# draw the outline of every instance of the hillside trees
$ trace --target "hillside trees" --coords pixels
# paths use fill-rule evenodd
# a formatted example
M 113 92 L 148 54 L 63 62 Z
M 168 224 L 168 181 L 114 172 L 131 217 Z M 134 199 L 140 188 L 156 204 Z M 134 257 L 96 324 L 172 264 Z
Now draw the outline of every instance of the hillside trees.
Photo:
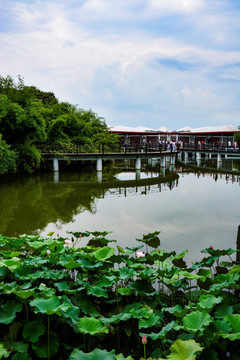
M 118 142 L 118 136 L 108 133 L 108 128 L 104 120 L 91 110 L 87 110 L 80 109 L 76 106 L 66 102 L 59 102 L 52 92 L 45 92 L 38 89 L 34 86 L 25 86 L 23 80 L 19 75 L 16 83 L 11 76 L 4 77 L 0 76 L 0 133 L 6 145 L 11 146 L 11 151 L 13 151 L 17 169 L 30 172 L 39 167 L 41 162 L 41 154 L 38 148 L 37 144 L 42 143 L 75 143 L 79 144 L 104 143 L 102 142 L 114 143 Z M 9 170 L 14 168 L 10 165 Z

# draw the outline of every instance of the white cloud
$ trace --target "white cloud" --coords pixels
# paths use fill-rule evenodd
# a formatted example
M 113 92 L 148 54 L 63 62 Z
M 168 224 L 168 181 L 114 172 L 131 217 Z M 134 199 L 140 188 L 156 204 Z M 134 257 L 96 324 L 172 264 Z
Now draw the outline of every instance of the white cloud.
M 102 111 L 107 121 L 113 123 L 119 119 L 127 125 L 128 121 L 138 122 L 144 125 L 146 117 L 157 124 L 151 126 L 155 128 L 159 127 L 156 121 L 160 118 L 173 122 L 176 114 L 178 119 L 181 111 L 181 123 L 168 127 L 179 128 L 193 119 L 196 113 L 201 114 L 205 121 L 213 117 L 219 118 L 218 108 L 227 113 L 227 109 L 240 109 L 236 104 L 240 57 L 239 48 L 218 46 L 219 42 L 223 45 L 231 32 L 231 44 L 237 43 L 235 31 L 239 24 L 229 25 L 231 11 L 221 13 L 217 12 L 218 4 L 215 0 L 204 1 L 192 0 L 176 0 L 122 1 L 118 0 L 110 3 L 105 0 L 88 0 L 77 4 L 73 2 L 34 1 L 28 4 L 16 1 L 7 6 L 13 26 L 10 32 L 0 32 L 1 54 L 1 74 L 22 75 L 27 83 L 35 85 L 43 90 L 53 91 L 59 99 Z M 226 14 L 224 29 L 219 32 L 220 22 Z M 170 30 L 179 21 L 179 32 Z M 168 27 L 161 30 L 161 24 L 165 25 L 164 21 L 170 21 Z M 192 30 L 196 36 L 193 41 L 188 35 Z M 208 30 L 211 42 L 205 39 Z M 182 25 L 187 28 L 180 34 Z M 207 18 L 206 27 L 202 26 Z M 201 119 L 199 114 L 195 121 Z M 202 125 L 196 122 L 195 127 Z

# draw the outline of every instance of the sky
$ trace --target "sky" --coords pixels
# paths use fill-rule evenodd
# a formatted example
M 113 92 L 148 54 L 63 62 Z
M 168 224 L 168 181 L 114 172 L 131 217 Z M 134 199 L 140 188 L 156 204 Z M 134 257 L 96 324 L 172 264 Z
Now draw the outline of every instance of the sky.
M 240 0 L 52 0 L 0 0 L 0 76 L 11 75 L 15 80 L 19 74 L 24 80 L 25 85 L 33 85 L 41 90 L 54 92 L 59 101 L 66 101 L 86 110 L 91 109 L 100 117 L 104 118 L 108 126 L 118 125 L 135 127 L 142 126 L 157 129 L 164 126 L 172 130 L 176 130 L 186 126 L 193 128 L 210 125 L 217 126 L 232 124 L 240 126 Z

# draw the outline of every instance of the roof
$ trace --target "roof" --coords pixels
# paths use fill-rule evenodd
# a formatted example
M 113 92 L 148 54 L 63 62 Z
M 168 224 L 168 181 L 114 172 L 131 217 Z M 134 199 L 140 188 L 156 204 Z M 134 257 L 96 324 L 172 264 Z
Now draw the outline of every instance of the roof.
M 180 129 L 176 130 L 171 130 L 163 126 L 157 129 L 153 129 L 141 126 L 135 127 L 116 125 L 118 126 L 114 126 L 110 127 L 110 131 L 117 132 L 135 133 L 152 132 L 166 132 L 164 133 L 179 132 L 200 133 L 209 133 L 218 132 L 216 133 L 223 132 L 239 132 L 240 130 L 234 125 L 208 126 L 196 128 L 191 128 L 190 126 L 186 126 Z

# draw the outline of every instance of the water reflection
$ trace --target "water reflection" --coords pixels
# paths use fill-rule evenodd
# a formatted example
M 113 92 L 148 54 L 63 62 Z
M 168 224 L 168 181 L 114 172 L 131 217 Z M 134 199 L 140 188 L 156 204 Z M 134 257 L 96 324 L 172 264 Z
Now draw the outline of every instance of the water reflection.
M 54 174 L 37 174 L 33 176 L 15 178 L 0 184 L 0 233 L 11 236 L 17 234 L 38 232 L 45 235 L 51 231 L 67 237 L 67 231 L 113 231 L 113 238 L 117 240 L 120 246 L 135 246 L 135 239 L 154 231 L 160 231 L 161 247 L 167 250 L 180 252 L 187 249 L 193 258 L 202 257 L 201 250 L 211 245 L 217 248 L 236 247 L 236 240 L 240 222 L 240 202 L 238 201 L 240 193 L 240 179 L 238 174 L 226 173 L 189 168 L 184 165 L 174 168 L 174 175 L 170 171 L 170 166 L 165 168 L 163 172 L 160 164 L 146 164 L 146 169 L 139 174 L 132 170 L 131 164 L 127 163 L 128 170 L 103 167 L 102 182 L 98 182 L 95 166 L 87 171 L 75 172 L 60 172 L 57 180 Z M 240 242 L 238 233 L 237 247 Z

